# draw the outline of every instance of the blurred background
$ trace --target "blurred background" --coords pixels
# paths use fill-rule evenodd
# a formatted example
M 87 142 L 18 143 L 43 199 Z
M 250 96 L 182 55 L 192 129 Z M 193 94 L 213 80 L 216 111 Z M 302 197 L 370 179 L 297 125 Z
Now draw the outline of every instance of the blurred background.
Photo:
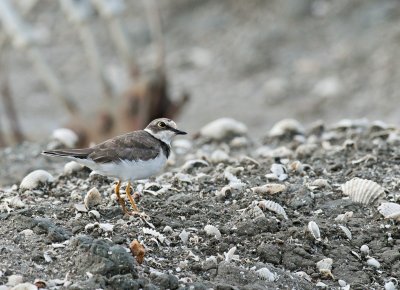
M 365 118 L 399 124 L 400 60 L 400 2 L 396 0 L 249 0 L 245 1 L 169 0 L 164 1 L 80 0 L 1 0 L 0 5 L 0 146 L 10 145 L 25 139 L 39 141 L 49 136 L 55 128 L 69 127 L 80 135 L 83 144 L 104 139 L 116 134 L 143 127 L 151 119 L 158 116 L 168 116 L 177 120 L 180 127 L 190 132 L 195 132 L 206 123 L 220 117 L 232 117 L 247 124 L 252 135 L 261 136 L 277 121 L 284 118 L 294 118 L 305 124 L 321 119 L 328 123 L 345 118 Z

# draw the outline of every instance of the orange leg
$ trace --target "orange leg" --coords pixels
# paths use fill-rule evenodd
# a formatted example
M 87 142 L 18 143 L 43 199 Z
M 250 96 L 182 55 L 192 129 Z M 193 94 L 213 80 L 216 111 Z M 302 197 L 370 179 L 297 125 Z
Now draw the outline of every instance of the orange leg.
M 117 196 L 118 201 L 125 215 L 126 212 L 127 214 L 127 208 L 126 210 L 125 202 L 121 197 L 119 192 L 120 190 L 121 181 L 119 179 L 118 182 L 115 188 L 115 192 Z
M 126 193 L 130 202 L 135 213 L 138 213 L 139 211 L 133 198 L 131 194 L 131 184 L 129 181 L 128 184 L 126 188 Z

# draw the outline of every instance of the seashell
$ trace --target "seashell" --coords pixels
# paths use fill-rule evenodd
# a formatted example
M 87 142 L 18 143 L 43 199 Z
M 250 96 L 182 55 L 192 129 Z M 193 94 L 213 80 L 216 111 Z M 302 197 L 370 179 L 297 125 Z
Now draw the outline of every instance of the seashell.
M 331 189 L 331 187 L 326 179 L 316 179 L 307 185 L 307 187 L 311 190 L 321 189 L 322 188 Z
M 352 240 L 352 235 L 350 231 L 347 227 L 339 225 L 339 227 L 344 233 L 349 240 Z
M 247 185 L 244 183 L 230 172 L 231 171 L 225 170 L 224 172 L 224 176 L 229 182 L 229 186 L 233 189 L 237 189 L 239 190 L 243 188 L 243 187 Z
M 390 282 L 386 282 L 384 286 L 384 289 L 387 290 L 397 290 L 398 288 L 397 289 L 397 284 L 396 284 L 392 281 L 388 281 Z
M 21 208 L 25 207 L 25 203 L 21 200 L 19 196 L 15 196 L 8 198 L 4 199 L 4 200 L 7 204 L 9 206 L 12 208 Z
M 88 209 L 94 206 L 101 204 L 102 200 L 102 196 L 101 195 L 96 187 L 94 187 L 88 191 L 84 199 L 84 203 L 87 209 Z
M 266 185 L 251 188 L 251 189 L 254 193 L 261 194 L 268 194 L 273 195 L 275 194 L 284 192 L 286 190 L 286 186 L 282 184 L 272 183 L 268 183 L 270 184 L 264 184 Z
M 250 165 L 254 165 L 256 169 L 257 168 L 260 166 L 260 163 L 256 160 L 250 157 L 246 156 L 242 156 L 240 160 L 240 163 L 248 164 Z
M 191 172 L 194 168 L 203 167 L 207 167 L 210 165 L 205 160 L 199 159 L 193 159 L 195 160 L 190 160 L 186 161 L 182 167 L 181 166 L 181 171 L 184 172 Z
M 200 131 L 200 136 L 214 140 L 221 140 L 231 136 L 238 136 L 246 134 L 248 130 L 246 125 L 231 118 L 220 118 L 209 123 L 203 127 Z
M 166 233 L 172 233 L 173 231 L 173 229 L 169 226 L 168 225 L 164 227 L 163 232 Z
M 378 207 L 378 211 L 387 219 L 391 219 L 400 220 L 400 204 L 395 203 L 391 202 L 384 202 Z
M 289 164 L 289 170 L 290 172 L 301 173 L 304 171 L 304 167 L 302 163 L 299 161 L 297 160 Z
M 323 277 L 328 278 L 333 278 L 333 276 L 331 272 L 333 261 L 331 258 L 326 258 L 317 262 L 316 265 L 319 271 Z
M 259 207 L 263 210 L 267 210 L 267 209 L 281 215 L 287 220 L 288 218 L 284 209 L 282 206 L 275 202 L 270 200 L 261 200 L 258 204 Z
M 243 148 L 248 146 L 249 145 L 249 141 L 246 137 L 240 136 L 242 137 L 235 137 L 230 141 L 229 146 L 232 148 Z
M 366 205 L 373 202 L 378 199 L 385 196 L 384 190 L 382 187 L 373 181 L 364 179 L 357 178 L 353 178 L 341 186 L 342 190 L 345 195 L 348 195 L 353 202 L 361 203 Z
M 51 137 L 55 140 L 59 142 L 65 147 L 70 148 L 74 148 L 78 142 L 79 138 L 77 134 L 73 131 L 71 129 L 65 128 L 59 128 L 55 130 L 54 130 Z
M 352 216 L 353 216 L 353 212 L 351 211 L 347 212 L 343 213 L 345 214 L 339 214 L 335 219 L 335 221 L 340 222 L 345 222 L 349 221 Z
M 311 278 L 306 272 L 302 271 L 299 271 L 294 273 L 295 275 L 308 281 L 309 282 L 313 281 L 312 280 Z
M 152 235 L 153 236 L 163 244 L 166 239 L 166 237 L 162 234 L 155 230 L 150 228 L 143 227 L 142 230 L 144 234 Z M 171 230 L 172 232 L 172 229 Z
M 235 252 L 237 248 L 236 247 L 235 245 L 234 247 L 233 247 L 226 253 L 224 253 L 226 263 L 227 262 L 231 262 L 233 260 L 238 260 L 239 258 L 239 256 L 238 255 L 234 255 Z
M 320 230 L 318 226 L 314 221 L 310 221 L 308 224 L 307 228 L 308 230 L 311 234 L 315 240 L 320 241 L 321 241 L 321 239 Z
M 256 271 L 256 273 L 261 280 L 265 280 L 271 282 L 273 282 L 275 280 L 275 276 L 268 268 L 264 267 L 265 268 L 260 268 L 260 269 Z
M 362 245 L 360 248 L 361 253 L 365 256 L 368 256 L 370 251 L 369 247 L 366 245 Z
M 217 239 L 220 239 L 221 238 L 221 234 L 217 227 L 216 227 L 212 225 L 207 225 L 204 227 L 204 231 L 205 231 L 207 235 L 212 236 L 213 236 Z
M 34 284 L 38 289 L 42 289 L 47 288 L 47 284 L 44 280 L 40 279 L 36 279 L 34 280 Z
M 303 126 L 297 120 L 287 118 L 289 119 L 284 119 L 276 123 L 271 129 L 268 135 L 271 137 L 280 137 L 286 135 L 294 135 L 299 134 L 303 135 L 305 130 Z
M 15 286 L 22 283 L 23 281 L 23 277 L 22 275 L 14 274 L 15 275 L 10 275 L 8 278 L 7 284 L 5 285 L 10 286 Z
M 157 191 L 161 189 L 162 187 L 159 183 L 153 182 L 146 182 L 144 186 L 144 190 L 150 190 Z
M 83 204 L 74 204 L 75 209 L 79 212 L 87 212 L 87 209 L 85 205 Z
M 377 156 L 370 154 L 368 154 L 356 160 L 353 160 L 351 163 L 354 165 L 361 163 L 367 163 L 372 160 L 372 161 L 376 162 L 377 160 Z
M 25 236 L 32 236 L 34 234 L 33 230 L 29 229 L 24 229 L 26 230 L 23 230 L 19 233 L 22 234 Z
M 98 211 L 94 210 L 90 210 L 88 214 L 90 215 L 88 216 L 92 216 L 96 218 L 96 219 L 100 219 L 100 213 Z
M 133 256 L 136 257 L 136 261 L 140 264 L 142 264 L 144 260 L 144 257 L 146 252 L 144 246 L 137 240 L 135 240 L 130 243 L 129 248 Z
M 63 171 L 65 175 L 69 175 L 76 172 L 81 171 L 84 166 L 80 164 L 79 163 L 74 161 L 70 161 L 64 165 L 64 169 Z
M 190 233 L 189 235 L 189 233 L 185 231 L 185 228 L 179 235 L 179 237 L 185 245 L 188 241 Z
M 113 225 L 109 223 L 99 223 L 99 228 L 106 232 L 111 232 L 113 231 L 114 225 Z
M 12 288 L 9 289 L 11 290 L 35 290 L 39 289 L 33 284 L 26 282 L 27 283 L 22 283 L 17 285 Z
M 261 208 L 257 206 L 257 202 L 254 202 L 248 206 L 244 212 L 247 216 L 255 220 L 259 219 L 260 218 L 265 218 L 265 215 Z
M 272 164 L 270 171 L 277 177 L 279 181 L 283 181 L 287 179 L 288 178 L 287 171 L 286 167 L 284 165 L 280 164 Z
M 232 193 L 232 188 L 228 185 L 226 186 L 224 186 L 220 191 L 216 191 L 216 193 L 215 194 L 218 199 L 223 200 L 227 197 Z
M 41 184 L 46 183 L 50 183 L 54 181 L 54 177 L 51 174 L 44 170 L 35 170 L 24 177 L 20 185 L 20 189 L 25 190 L 30 190 L 38 188 Z
M 211 154 L 210 159 L 212 163 L 218 163 L 225 162 L 229 161 L 229 156 L 225 151 L 221 150 L 217 149 L 219 150 L 216 150 Z
M 370 257 L 367 261 L 367 265 L 371 266 L 375 268 L 380 268 L 380 264 L 379 261 L 378 261 L 374 258 Z

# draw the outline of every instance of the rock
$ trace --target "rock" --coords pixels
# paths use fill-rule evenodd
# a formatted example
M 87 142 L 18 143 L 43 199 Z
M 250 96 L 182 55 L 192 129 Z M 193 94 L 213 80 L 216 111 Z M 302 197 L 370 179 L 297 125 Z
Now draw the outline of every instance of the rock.
M 132 275 L 130 274 L 126 274 L 124 275 L 116 275 L 108 279 L 108 284 L 112 289 L 119 290 L 137 290 L 141 288 L 141 286 L 138 280 L 133 279 Z
M 276 265 L 280 264 L 282 258 L 282 254 L 281 249 L 279 246 L 272 244 L 268 244 L 264 243 L 257 247 L 257 253 L 262 261 Z
M 107 240 L 95 239 L 91 237 L 82 235 L 72 239 L 71 242 L 71 246 L 79 252 L 75 257 L 75 266 L 83 271 L 88 271 L 94 274 L 99 274 L 107 277 L 111 277 L 118 274 L 131 274 L 135 280 L 138 276 L 135 267 L 135 261 L 131 254 L 123 247 L 119 245 L 115 245 L 111 242 Z
M 153 283 L 157 285 L 162 289 L 169 289 L 173 290 L 174 289 L 178 289 L 179 285 L 179 282 L 177 277 L 171 274 L 158 274 L 160 275 L 155 275 L 153 282 Z
M 58 226 L 51 222 L 51 220 L 44 218 L 36 218 L 32 220 L 33 228 L 34 226 L 33 230 L 38 234 L 47 233 L 48 235 L 48 239 L 52 242 L 61 242 L 67 240 L 71 236 L 70 232 Z

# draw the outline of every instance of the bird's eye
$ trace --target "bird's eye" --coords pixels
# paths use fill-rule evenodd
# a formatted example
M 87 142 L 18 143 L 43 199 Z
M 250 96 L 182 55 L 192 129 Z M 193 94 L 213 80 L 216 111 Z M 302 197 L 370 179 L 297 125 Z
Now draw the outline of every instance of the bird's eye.
M 160 128 L 165 128 L 166 126 L 167 125 L 163 122 L 159 122 L 158 125 Z

